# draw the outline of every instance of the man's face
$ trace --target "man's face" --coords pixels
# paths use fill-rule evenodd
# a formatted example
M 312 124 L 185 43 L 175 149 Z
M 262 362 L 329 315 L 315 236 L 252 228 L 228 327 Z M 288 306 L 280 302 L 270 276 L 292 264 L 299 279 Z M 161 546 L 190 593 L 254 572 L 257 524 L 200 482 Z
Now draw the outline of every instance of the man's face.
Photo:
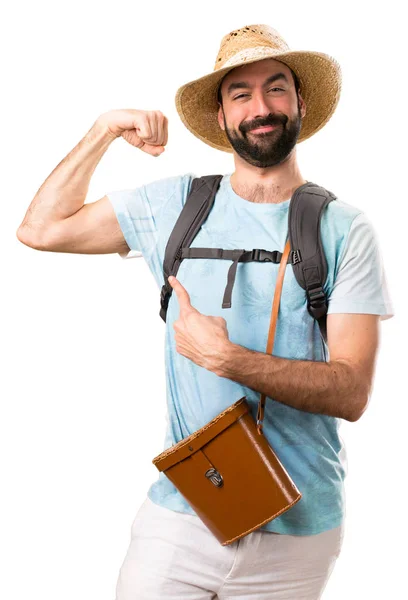
M 288 156 L 296 144 L 300 131 L 302 118 L 306 112 L 303 99 L 296 94 L 292 73 L 286 65 L 273 59 L 266 59 L 255 63 L 236 68 L 227 74 L 222 83 L 221 90 L 223 102 L 218 111 L 218 121 L 237 154 L 248 163 L 261 168 L 265 168 L 279 164 Z M 270 78 L 282 73 L 284 77 L 270 81 Z M 251 131 L 263 126 L 274 126 L 263 130 Z

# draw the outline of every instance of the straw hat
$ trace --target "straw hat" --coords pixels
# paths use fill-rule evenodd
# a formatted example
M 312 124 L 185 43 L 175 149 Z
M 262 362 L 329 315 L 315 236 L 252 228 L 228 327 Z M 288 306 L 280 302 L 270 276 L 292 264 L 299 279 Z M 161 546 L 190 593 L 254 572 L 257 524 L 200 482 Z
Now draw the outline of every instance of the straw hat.
M 176 93 L 175 101 L 177 110 L 184 125 L 198 138 L 212 147 L 229 152 L 234 151 L 225 133 L 220 127 L 217 118 L 218 109 L 217 94 L 219 85 L 228 72 L 237 67 L 268 58 L 278 60 L 288 66 L 297 75 L 300 86 L 299 90 L 306 104 L 306 114 L 303 119 L 297 144 L 313 135 L 326 124 L 334 112 L 339 100 L 341 87 L 341 69 L 336 60 L 327 54 L 311 51 L 291 51 L 285 41 L 276 30 L 266 25 L 249 25 L 231 32 L 223 37 L 212 73 L 181 86 Z

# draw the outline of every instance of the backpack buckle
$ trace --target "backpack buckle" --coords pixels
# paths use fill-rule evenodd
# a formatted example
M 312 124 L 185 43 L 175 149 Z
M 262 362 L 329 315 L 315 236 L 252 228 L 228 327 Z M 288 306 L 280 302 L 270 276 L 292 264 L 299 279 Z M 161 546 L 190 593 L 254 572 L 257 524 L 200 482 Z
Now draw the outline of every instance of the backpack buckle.
M 292 265 L 294 265 L 302 261 L 300 250 L 296 250 L 292 251 Z
M 273 252 L 265 250 L 266 249 L 253 249 L 251 253 L 251 260 L 257 261 L 260 262 L 273 262 Z
M 326 297 L 321 285 L 319 287 L 307 290 L 308 304 L 308 312 L 315 318 L 319 319 L 327 313 Z
M 311 304 L 315 304 L 318 306 L 322 305 L 320 301 L 325 299 L 325 295 L 323 290 L 321 286 L 317 287 L 319 288 L 309 289 L 308 292 L 308 297 L 311 303 Z
M 166 285 L 163 285 L 161 289 L 160 297 L 160 301 L 162 308 L 166 310 L 168 306 L 170 295 L 170 293 L 167 288 Z

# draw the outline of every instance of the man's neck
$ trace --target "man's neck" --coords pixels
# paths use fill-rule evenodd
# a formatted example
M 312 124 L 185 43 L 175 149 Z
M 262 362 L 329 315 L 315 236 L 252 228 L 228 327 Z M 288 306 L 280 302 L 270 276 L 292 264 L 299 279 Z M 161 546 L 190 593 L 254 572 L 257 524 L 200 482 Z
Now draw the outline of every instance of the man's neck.
M 289 199 L 297 188 L 306 183 L 306 180 L 302 177 L 293 154 L 288 160 L 276 166 L 263 169 L 252 166 L 236 157 L 235 164 L 235 170 L 230 179 L 231 186 L 235 193 L 246 200 L 257 203 L 272 203 L 276 204 Z

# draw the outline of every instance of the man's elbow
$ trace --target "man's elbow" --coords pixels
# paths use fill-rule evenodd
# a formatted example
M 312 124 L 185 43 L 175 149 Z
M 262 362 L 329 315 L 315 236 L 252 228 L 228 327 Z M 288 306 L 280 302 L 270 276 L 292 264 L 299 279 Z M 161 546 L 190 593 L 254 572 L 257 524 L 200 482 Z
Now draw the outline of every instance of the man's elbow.
M 354 398 L 347 415 L 344 418 L 350 422 L 355 422 L 359 420 L 365 412 L 368 406 L 370 398 L 370 392 L 365 392 L 358 396 L 358 401 Z

